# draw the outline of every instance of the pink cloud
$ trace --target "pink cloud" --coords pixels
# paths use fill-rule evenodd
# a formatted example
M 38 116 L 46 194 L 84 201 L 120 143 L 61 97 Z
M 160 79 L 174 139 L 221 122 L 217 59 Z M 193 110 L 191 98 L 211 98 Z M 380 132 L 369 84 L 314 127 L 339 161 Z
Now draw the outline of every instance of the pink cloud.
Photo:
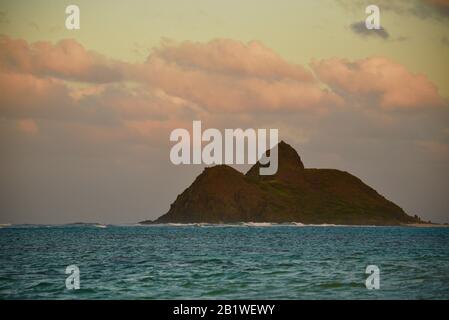
M 180 44 L 164 44 L 149 55 L 146 64 L 135 67 L 131 76 L 141 81 L 148 82 L 151 86 L 160 88 L 169 94 L 189 101 L 211 112 L 250 112 L 293 111 L 298 110 L 321 111 L 330 105 L 335 105 L 341 103 L 341 99 L 333 93 L 321 87 L 311 73 L 301 66 L 287 62 L 280 57 L 270 49 L 257 42 L 244 43 L 227 39 L 218 39 L 205 43 L 184 42 Z
M 209 112 L 237 112 L 241 113 L 258 111 L 263 112 L 305 110 L 321 112 L 329 106 L 341 103 L 341 98 L 328 90 L 321 88 L 311 72 L 301 66 L 287 62 L 272 50 L 255 41 L 247 43 L 226 39 L 218 39 L 205 43 L 183 42 L 179 44 L 164 42 L 149 55 L 145 64 L 130 64 L 110 60 L 100 54 L 87 50 L 74 40 L 66 39 L 54 44 L 47 42 L 36 42 L 30 44 L 23 40 L 17 40 L 2 36 L 0 40 L 0 69 L 4 75 L 10 74 L 11 78 L 28 77 L 28 82 L 35 81 L 36 87 L 31 89 L 31 93 L 40 85 L 59 80 L 72 80 L 88 82 L 135 82 L 143 87 L 136 97 L 134 89 L 130 89 L 128 94 L 123 90 L 124 95 L 113 102 L 114 106 L 120 104 L 130 112 L 135 113 L 137 108 L 143 110 L 148 95 L 145 91 L 159 90 L 168 96 Z M 70 88 L 69 98 L 77 101 L 90 96 L 103 96 L 104 86 L 94 86 L 90 84 L 90 88 Z M 19 94 L 16 99 L 23 99 Z
M 415 108 L 437 106 L 444 104 L 438 93 L 437 87 L 423 74 L 414 74 L 409 71 L 402 65 L 382 57 L 372 57 L 351 62 L 344 59 L 331 59 L 313 62 L 312 66 L 320 80 L 327 84 L 336 91 L 362 98 L 369 98 L 374 96 L 378 98 L 380 107 L 386 109 Z
M 235 123 L 231 120 L 251 119 L 252 126 L 263 118 L 269 119 L 274 111 L 279 118 L 297 113 L 303 117 L 309 115 L 315 119 L 349 103 L 348 95 L 355 96 L 368 106 L 377 103 L 380 107 L 375 111 L 385 115 L 383 109 L 424 107 L 442 104 L 435 86 L 423 75 L 412 74 L 403 66 L 384 58 L 369 58 L 352 62 L 341 59 L 331 59 L 313 63 L 312 67 L 318 77 L 302 66 L 285 61 L 272 50 L 257 42 L 246 43 L 227 39 L 219 39 L 204 43 L 183 42 L 178 44 L 165 42 L 151 53 L 145 63 L 128 64 L 116 61 L 112 62 L 105 57 L 86 50 L 74 40 L 63 40 L 54 45 L 45 41 L 29 44 L 24 41 L 1 38 L 6 47 L 0 48 L 0 112 L 2 116 L 17 119 L 42 119 L 69 122 L 74 131 L 78 128 L 88 128 L 81 135 L 90 134 L 98 140 L 107 139 L 164 140 L 171 128 L 188 127 L 193 119 L 201 119 L 210 125 L 215 121 L 224 127 Z M 69 79 L 97 79 L 95 65 L 108 66 L 121 72 L 122 77 L 116 82 L 94 83 L 90 81 L 74 86 Z
M 19 39 L 12 39 L 5 36 L 0 36 L 0 69 L 15 72 L 25 73 L 43 76 L 48 76 L 71 80 L 91 82 L 106 82 L 117 81 L 121 79 L 122 75 L 119 67 L 120 63 L 108 60 L 103 56 L 92 51 L 87 51 L 83 46 L 73 39 L 64 39 L 55 44 L 45 41 L 41 41 L 30 44 L 23 40 Z
M 288 79 L 300 81 L 314 81 L 314 78 L 310 71 L 299 65 L 289 63 L 283 59 L 275 52 L 258 41 L 251 41 L 247 43 L 229 39 L 215 39 L 206 43 L 186 41 L 178 44 L 167 41 L 162 42 L 161 47 L 154 50 L 148 59 L 149 64 L 156 57 L 168 63 L 172 63 L 185 69 L 203 70 L 205 72 L 244 77 L 253 77 L 270 80 Z
M 69 103 L 68 94 L 68 90 L 63 81 L 51 78 L 39 78 L 29 74 L 17 73 L 10 73 L 0 72 L 0 109 L 3 115 L 19 115 L 21 114 L 26 115 L 33 114 L 37 112 L 48 112 L 55 111 L 54 107 L 58 105 L 66 105 Z

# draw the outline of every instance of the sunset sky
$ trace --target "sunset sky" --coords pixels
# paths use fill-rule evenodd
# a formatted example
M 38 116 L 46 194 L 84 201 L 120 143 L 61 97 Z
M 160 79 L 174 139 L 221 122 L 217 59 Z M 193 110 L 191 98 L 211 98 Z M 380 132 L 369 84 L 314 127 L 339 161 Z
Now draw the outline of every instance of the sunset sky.
M 295 147 L 307 167 L 335 168 L 351 172 L 409 213 L 436 222 L 449 222 L 449 0 L 307 1 L 147 1 L 49 1 L 0 0 L 0 9 L 0 223 L 61 223 L 74 222 L 131 223 L 160 216 L 205 166 L 173 166 L 169 159 L 169 133 L 176 128 L 191 128 L 192 120 L 201 120 L 204 127 L 227 128 L 278 128 L 281 138 Z M 360 28 L 366 17 L 365 8 L 369 3 L 380 6 L 382 31 Z M 77 3 L 81 12 L 81 30 L 65 29 L 65 7 Z

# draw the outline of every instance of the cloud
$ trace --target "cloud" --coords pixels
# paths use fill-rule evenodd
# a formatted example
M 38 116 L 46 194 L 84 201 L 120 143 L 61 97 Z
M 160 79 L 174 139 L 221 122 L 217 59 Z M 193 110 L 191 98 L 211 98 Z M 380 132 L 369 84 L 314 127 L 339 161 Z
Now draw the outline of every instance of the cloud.
M 131 64 L 110 60 L 103 56 L 85 49 L 74 40 L 63 40 L 55 44 L 40 42 L 29 44 L 25 41 L 2 38 L 5 46 L 0 49 L 0 112 L 3 117 L 15 119 L 43 119 L 81 124 L 72 128 L 87 128 L 98 137 L 101 130 L 113 132 L 114 137 L 120 129 L 124 136 L 139 140 L 144 136 L 155 141 L 171 128 L 188 123 L 195 119 L 207 119 L 221 125 L 225 116 L 243 119 L 248 116 L 262 118 L 262 114 L 299 114 L 305 118 L 311 115 L 320 117 L 357 101 L 362 108 L 374 107 L 380 110 L 405 109 L 421 109 L 443 104 L 435 85 L 431 83 L 425 75 L 412 74 L 402 65 L 381 57 L 350 61 L 339 59 L 316 61 L 311 64 L 313 72 L 306 67 L 288 62 L 276 53 L 259 42 L 254 41 L 246 43 L 228 39 L 218 39 L 203 43 L 189 41 L 178 43 L 165 40 L 151 52 L 144 63 Z M 97 82 L 96 69 L 104 77 L 103 66 L 119 72 L 119 78 L 107 77 L 109 81 Z M 72 79 L 87 80 L 81 85 L 73 85 Z M 64 52 L 74 47 L 75 52 Z M 64 59 L 64 64 L 59 64 L 58 59 Z
M 110 82 L 122 80 L 122 75 L 120 69 L 120 63 L 106 59 L 105 57 L 97 53 L 91 51 L 87 51 L 83 46 L 76 41 L 71 39 L 64 39 L 53 45 L 51 42 L 41 41 L 30 44 L 23 40 L 19 39 L 12 39 L 6 36 L 0 36 L 0 69 L 10 71 L 36 75 L 39 76 L 47 76 L 69 80 L 89 82 Z
M 44 114 L 53 117 L 64 111 L 69 111 L 73 105 L 70 100 L 68 95 L 69 93 L 68 89 L 63 81 L 51 78 L 39 78 L 30 74 L 1 72 L 0 68 L 0 112 L 2 116 L 14 117 L 27 116 L 40 116 Z
M 136 68 L 133 77 L 137 77 L 141 81 L 148 83 L 152 86 L 160 88 L 169 94 L 189 101 L 211 112 L 252 112 L 293 111 L 298 110 L 321 111 L 327 106 L 339 104 L 340 100 L 338 96 L 320 86 L 311 72 L 299 65 L 293 64 L 284 60 L 270 49 L 257 42 L 245 43 L 227 39 L 219 39 L 204 43 L 183 42 L 179 44 L 173 43 L 164 43 L 150 54 L 145 64 Z
M 132 64 L 111 60 L 97 53 L 87 50 L 74 40 L 62 40 L 56 44 L 48 42 L 38 42 L 29 44 L 25 41 L 2 37 L 0 51 L 0 85 L 2 109 L 5 114 L 44 116 L 56 115 L 80 119 L 105 118 L 110 123 L 140 118 L 165 121 L 174 117 L 187 117 L 207 113 L 239 113 L 305 112 L 322 114 L 348 103 L 347 99 L 356 97 L 360 102 L 369 105 L 376 104 L 385 109 L 421 108 L 443 104 L 437 88 L 425 75 L 413 74 L 400 64 L 381 57 L 368 58 L 352 62 L 341 59 L 332 59 L 312 63 L 313 73 L 306 67 L 286 61 L 271 49 L 256 41 L 246 43 L 229 39 L 217 39 L 203 43 L 187 41 L 179 43 L 166 40 L 151 52 L 145 62 Z M 72 80 L 85 82 L 83 86 L 72 86 Z
M 64 86 L 64 81 L 75 81 L 87 83 L 117 83 L 134 82 L 151 90 L 158 89 L 169 95 L 188 102 L 210 112 L 251 112 L 256 110 L 262 112 L 306 110 L 321 112 L 331 105 L 339 105 L 341 98 L 320 86 L 311 72 L 302 66 L 287 62 L 272 50 L 256 41 L 246 43 L 228 39 L 218 39 L 205 43 L 200 43 L 187 41 L 178 44 L 166 40 L 149 55 L 145 63 L 130 64 L 109 59 L 95 52 L 87 50 L 75 40 L 68 39 L 62 40 L 55 44 L 40 41 L 30 44 L 23 40 L 2 36 L 0 40 L 0 71 L 17 78 L 19 74 L 27 76 L 28 83 L 33 76 L 35 82 L 40 84 L 59 81 Z M 91 89 L 76 90 L 69 95 L 76 100 L 76 95 L 82 95 Z
M 368 29 L 365 24 L 365 21 L 359 21 L 361 22 L 356 22 L 350 25 L 350 28 L 354 33 L 363 37 L 377 37 L 385 40 L 389 38 L 390 36 L 388 32 L 382 27 L 379 29 Z
M 336 91 L 342 94 L 354 97 L 366 104 L 373 104 L 369 101 L 373 99 L 375 104 L 384 109 L 399 109 L 424 108 L 443 105 L 443 101 L 438 93 L 437 87 L 423 74 L 414 74 L 409 71 L 402 65 L 382 57 L 372 57 L 351 62 L 347 60 L 337 58 L 313 62 L 312 66 L 319 78 Z
M 252 41 L 245 43 L 230 39 L 216 39 L 209 42 L 205 43 L 187 41 L 177 44 L 168 40 L 163 41 L 160 48 L 156 48 L 153 53 L 148 59 L 149 64 L 154 58 L 158 58 L 168 63 L 173 63 L 185 69 L 191 68 L 197 70 L 201 70 L 205 72 L 221 74 L 237 77 L 252 77 L 269 80 L 276 80 L 289 79 L 304 82 L 313 81 L 313 75 L 302 66 L 289 63 L 284 60 L 275 52 L 258 41 Z

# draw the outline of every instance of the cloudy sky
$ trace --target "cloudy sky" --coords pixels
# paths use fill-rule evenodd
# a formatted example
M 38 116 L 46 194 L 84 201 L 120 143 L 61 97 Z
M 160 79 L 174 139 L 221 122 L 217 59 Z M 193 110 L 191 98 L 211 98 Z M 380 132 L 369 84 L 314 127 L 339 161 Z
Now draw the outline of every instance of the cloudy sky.
M 281 138 L 296 148 L 307 167 L 335 168 L 351 172 L 412 214 L 438 222 L 449 222 L 449 0 L 347 1 L 266 1 L 262 0 L 232 1 L 150 1 L 146 0 L 108 1 L 1 0 L 0 6 L 0 223 L 57 223 L 78 222 L 129 223 L 155 218 L 167 211 L 169 206 L 203 169 L 202 165 L 176 166 L 169 161 L 169 133 L 176 128 L 191 128 L 193 120 L 202 120 L 203 127 L 226 128 L 279 128 Z M 366 4 L 377 4 L 381 10 L 381 30 L 363 29 Z M 65 30 L 65 6 L 76 3 L 81 9 L 81 30 Z

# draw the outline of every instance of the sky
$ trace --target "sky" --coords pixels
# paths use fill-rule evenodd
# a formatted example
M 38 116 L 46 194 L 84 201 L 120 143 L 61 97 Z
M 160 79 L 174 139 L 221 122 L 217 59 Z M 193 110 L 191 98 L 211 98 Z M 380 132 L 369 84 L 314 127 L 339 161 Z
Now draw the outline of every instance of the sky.
M 276 1 L 272 0 L 220 1 L 149 1 L 145 0 L 109 1 L 0 0 L 0 223 L 65 223 L 76 222 L 129 223 L 156 218 L 166 212 L 169 206 L 203 169 L 203 165 L 174 166 L 169 160 L 170 132 L 177 128 L 191 129 L 193 120 L 201 120 L 205 128 L 277 128 L 281 137 L 298 151 L 306 167 L 334 168 L 351 172 L 409 213 L 436 222 L 449 222 L 449 25 L 449 0 L 352 1 L 346 0 Z M 367 4 L 377 4 L 380 9 L 382 30 L 367 30 L 364 26 Z M 65 8 L 72 3 L 80 7 L 80 30 L 67 30 Z M 242 172 L 249 167 L 237 166 Z

